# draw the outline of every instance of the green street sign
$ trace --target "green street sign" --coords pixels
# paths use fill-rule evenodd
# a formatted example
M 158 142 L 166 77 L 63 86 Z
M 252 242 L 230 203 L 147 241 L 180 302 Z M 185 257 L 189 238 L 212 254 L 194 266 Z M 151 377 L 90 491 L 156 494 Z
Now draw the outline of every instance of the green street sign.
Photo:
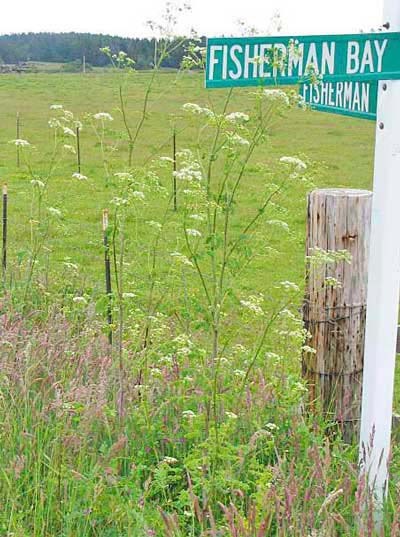
M 341 81 L 363 81 L 400 79 L 400 32 L 383 32 L 383 33 L 289 37 L 212 38 L 207 41 L 206 88 L 217 88 L 241 86 L 253 86 L 297 84 L 315 78 L 315 74 L 321 75 L 324 82 Z
M 316 110 L 368 119 L 372 120 L 376 120 L 377 106 L 378 81 L 368 81 L 364 82 L 356 81 L 347 81 L 327 82 L 323 81 L 319 84 L 301 83 L 299 92 L 307 105 Z

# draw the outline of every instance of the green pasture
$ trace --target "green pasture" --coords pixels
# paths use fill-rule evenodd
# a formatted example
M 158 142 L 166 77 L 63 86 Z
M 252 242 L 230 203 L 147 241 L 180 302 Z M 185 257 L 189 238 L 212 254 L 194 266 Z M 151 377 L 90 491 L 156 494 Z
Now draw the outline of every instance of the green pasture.
M 29 234 L 29 201 L 31 197 L 30 181 L 24 173 L 24 166 L 16 168 L 16 148 L 8 142 L 16 137 L 16 113 L 20 113 L 22 127 L 20 136 L 36 146 L 32 158 L 37 164 L 36 170 L 43 171 L 49 158 L 52 134 L 46 122 L 53 115 L 49 108 L 50 104 L 59 103 L 82 119 L 86 113 L 105 111 L 113 114 L 114 120 L 110 126 L 110 139 L 122 131 L 122 122 L 117 109 L 117 82 L 114 74 L 78 75 L 5 75 L 0 78 L 0 180 L 8 183 L 10 195 L 10 248 L 21 249 Z M 243 190 L 243 204 L 250 213 L 256 207 L 258 194 L 266 182 L 256 165 L 272 163 L 281 156 L 305 154 L 312 159 L 324 163 L 324 170 L 315 182 L 317 187 L 338 187 L 371 188 L 372 174 L 374 126 L 369 122 L 313 112 L 293 111 L 288 118 L 277 121 L 264 148 L 257 151 Z M 68 237 L 58 237 L 52 246 L 54 263 L 68 256 L 83 265 L 95 284 L 100 264 L 94 244 L 99 237 L 101 213 L 114 193 L 111 188 L 106 188 L 98 144 L 90 127 L 85 127 L 81 134 L 82 158 L 82 173 L 88 176 L 88 182 L 82 183 L 72 180 L 70 175 L 77 169 L 72 155 L 61 165 L 50 185 L 49 204 L 62 210 L 68 230 Z M 134 152 L 134 164 L 142 164 L 152 156 L 162 155 L 171 156 L 172 146 L 172 124 L 176 122 L 178 150 L 193 146 L 195 141 L 194 121 L 183 114 L 181 107 L 186 101 L 221 107 L 227 90 L 204 90 L 202 74 L 185 75 L 177 78 L 175 74 L 166 73 L 160 75 L 151 97 L 148 116 Z M 285 206 L 288 210 L 285 218 L 296 237 L 279 261 L 255 274 L 257 279 L 268 279 L 271 269 L 282 278 L 301 282 L 303 271 L 305 199 L 304 191 L 296 192 L 296 185 L 292 185 L 286 195 Z M 139 72 L 129 80 L 127 105 L 130 122 L 137 122 L 144 92 L 151 74 Z M 235 90 L 230 107 L 232 111 L 249 111 L 248 90 Z M 121 154 L 127 151 L 123 141 L 118 148 L 118 160 L 123 161 Z M 170 177 L 165 170 L 165 186 L 170 187 Z M 122 171 L 118 165 L 113 171 Z

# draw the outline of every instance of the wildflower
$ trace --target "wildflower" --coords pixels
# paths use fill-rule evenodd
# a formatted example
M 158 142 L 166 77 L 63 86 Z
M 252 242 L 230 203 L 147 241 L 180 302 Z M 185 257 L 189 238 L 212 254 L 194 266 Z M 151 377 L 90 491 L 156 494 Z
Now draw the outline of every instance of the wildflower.
M 27 147 L 32 145 L 26 140 L 22 139 L 15 139 L 10 142 L 19 147 Z
M 311 354 L 315 354 L 318 352 L 313 347 L 306 345 L 305 344 L 302 348 L 302 350 L 304 353 Z
M 200 181 L 202 178 L 201 170 L 200 172 L 196 167 L 191 166 L 187 166 L 177 171 L 173 172 L 173 176 L 180 180 L 192 181 L 193 180 Z
M 59 120 L 55 118 L 51 118 L 48 122 L 49 127 L 54 129 L 62 127 L 61 126 L 61 124 Z
M 44 188 L 45 186 L 44 182 L 43 182 L 40 180 L 36 179 L 32 179 L 31 181 L 31 185 L 33 186 L 37 186 L 39 188 Z
M 204 221 L 204 217 L 201 215 L 195 214 L 191 214 L 193 215 L 189 215 L 189 218 L 197 221 Z
M 114 176 L 120 179 L 133 179 L 133 175 L 127 172 L 116 172 L 118 173 L 114 173 Z
M 183 254 L 179 252 L 174 252 L 170 253 L 171 258 L 172 257 L 182 264 L 185 265 L 193 267 L 193 263 Z
M 50 107 L 51 110 L 61 110 L 63 109 L 63 105 L 59 104 L 52 104 Z
M 65 117 L 61 118 L 67 122 L 68 122 L 72 121 L 74 117 L 72 112 L 67 110 L 64 110 L 64 116 Z
M 75 148 L 73 146 L 66 144 L 64 144 L 63 147 L 64 150 L 70 153 L 75 154 L 76 152 Z
M 265 97 L 269 100 L 274 101 L 282 105 L 288 106 L 291 104 L 287 95 L 284 91 L 277 89 L 264 89 L 263 93 Z
M 86 180 L 88 179 L 87 176 L 81 174 L 77 172 L 76 172 L 72 174 L 72 178 L 74 178 L 80 180 Z
M 48 207 L 48 212 L 52 215 L 57 217 L 61 217 L 62 215 L 61 211 L 60 210 L 53 207 Z
M 237 419 L 238 417 L 238 415 L 232 412 L 228 411 L 226 411 L 225 414 L 228 418 L 233 419 Z
M 195 417 L 196 415 L 193 411 L 189 410 L 186 410 L 182 412 L 182 416 L 186 418 L 191 419 Z
M 169 465 L 178 463 L 178 461 L 177 459 L 173 457 L 165 456 L 162 461 L 163 462 Z
M 290 230 L 289 226 L 286 222 L 279 220 L 270 220 L 266 222 L 268 223 L 267 224 L 275 226 L 280 227 L 286 231 L 289 232 Z
M 255 314 L 255 315 L 260 316 L 264 315 L 264 312 L 261 306 L 262 303 L 264 299 L 263 294 L 262 296 L 261 294 L 257 296 L 253 295 L 249 296 L 247 300 L 241 300 L 240 303 L 243 307 L 249 310 Z
M 132 198 L 142 201 L 145 199 L 145 196 L 143 192 L 139 191 L 133 191 L 131 195 L 132 195 Z
M 195 114 L 200 115 L 204 115 L 208 117 L 212 117 L 214 115 L 212 111 L 205 107 L 202 107 L 197 104 L 193 103 L 187 103 L 182 106 L 182 110 Z
M 302 382 L 299 381 L 294 383 L 294 388 L 298 390 L 299 392 L 303 392 L 304 393 L 308 391 L 307 388 Z
M 112 204 L 118 207 L 128 205 L 129 201 L 127 198 L 115 197 L 109 202 Z
M 343 261 L 347 263 L 351 263 L 352 258 L 351 253 L 346 250 L 325 250 L 316 247 L 312 249 L 312 255 L 306 257 L 311 266 L 322 266 L 326 264 L 332 264 L 338 262 Z
M 75 296 L 77 297 L 73 297 L 73 299 L 72 299 L 74 303 L 83 304 L 87 304 L 87 300 L 82 296 Z
M 70 262 L 70 261 L 67 260 L 70 258 L 66 258 L 66 259 L 63 263 L 63 264 L 65 267 L 74 271 L 77 271 L 78 269 L 78 265 Z
M 82 122 L 78 120 L 75 120 L 74 123 L 75 128 L 80 129 L 78 130 L 82 130 L 83 126 Z
M 265 429 L 267 429 L 271 431 L 278 431 L 279 429 L 279 428 L 276 424 L 272 423 L 266 423 L 265 425 Z
M 233 112 L 225 116 L 226 120 L 233 123 L 237 123 L 248 122 L 250 118 L 248 114 L 240 112 Z
M 137 295 L 135 293 L 129 292 L 124 292 L 122 295 L 122 296 L 124 299 L 135 298 Z
M 154 228 L 160 231 L 162 229 L 162 225 L 159 222 L 155 221 L 146 221 L 146 225 L 147 223 L 149 226 Z
M 158 159 L 163 162 L 168 162 L 173 163 L 174 161 L 174 159 L 170 157 L 166 156 L 162 156 Z
M 282 356 L 279 355 L 273 352 L 266 352 L 265 354 L 265 358 L 268 360 L 275 361 L 273 362 L 280 363 L 282 360 Z
M 183 150 L 176 154 L 181 159 L 182 163 L 181 168 L 177 171 L 173 172 L 173 176 L 180 180 L 184 180 L 190 182 L 197 181 L 195 182 L 201 181 L 202 177 L 201 168 L 200 164 L 194 157 L 192 152 L 188 148 Z
M 333 277 L 326 277 L 325 280 L 325 284 L 333 288 L 342 288 L 342 286 L 343 286 L 341 281 Z
M 280 158 L 280 162 L 293 166 L 294 166 L 297 171 L 307 170 L 307 165 L 300 159 L 296 157 L 284 156 Z
M 246 146 L 250 145 L 250 142 L 246 139 L 237 134 L 229 134 L 228 137 L 228 142 L 232 143 L 233 145 Z
M 71 128 L 67 127 L 63 127 L 63 131 L 64 135 L 69 136 L 76 137 L 76 135 L 74 131 Z
M 298 285 L 292 282 L 288 281 L 284 281 L 280 282 L 279 286 L 287 290 L 292 290 L 297 292 L 300 290 Z
M 186 231 L 187 235 L 195 237 L 201 237 L 201 232 L 196 229 L 186 229 Z
M 108 113 L 104 112 L 100 112 L 93 115 L 94 119 L 104 121 L 113 121 L 113 117 Z

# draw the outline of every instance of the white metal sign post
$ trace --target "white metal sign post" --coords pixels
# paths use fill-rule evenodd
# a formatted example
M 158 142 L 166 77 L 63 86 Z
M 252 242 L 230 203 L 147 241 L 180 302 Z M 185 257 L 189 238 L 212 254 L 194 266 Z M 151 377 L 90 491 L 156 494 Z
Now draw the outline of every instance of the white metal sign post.
M 379 81 L 374 176 L 374 186 L 369 263 L 366 332 L 360 446 L 361 471 L 368 476 L 369 487 L 379 502 L 383 502 L 387 489 L 388 470 L 387 466 L 390 453 L 390 445 L 398 315 L 400 270 L 400 80 Z M 384 0 L 384 15 L 385 27 L 391 31 L 398 31 L 400 27 L 400 0 Z
M 361 476 L 368 476 L 369 487 L 380 503 L 386 495 L 390 444 L 400 279 L 400 0 L 384 0 L 384 32 L 327 36 L 302 36 L 295 38 L 276 36 L 245 38 L 212 38 L 207 41 L 206 88 L 220 88 L 240 86 L 265 86 L 277 84 L 301 84 L 303 96 L 314 107 L 331 112 L 377 120 L 374 175 L 374 188 L 370 248 L 362 409 L 360 443 Z M 305 67 L 314 67 L 315 72 L 323 75 L 323 84 L 312 88 Z M 277 65 L 274 60 L 284 55 L 286 61 Z M 376 93 L 379 102 L 376 108 Z

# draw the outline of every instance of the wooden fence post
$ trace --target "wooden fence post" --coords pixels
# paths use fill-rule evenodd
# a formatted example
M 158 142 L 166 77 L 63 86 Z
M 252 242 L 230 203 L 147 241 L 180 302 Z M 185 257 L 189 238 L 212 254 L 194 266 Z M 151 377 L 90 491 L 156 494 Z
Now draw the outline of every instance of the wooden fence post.
M 341 189 L 324 189 L 312 192 L 308 197 L 308 212 L 306 254 L 311 257 L 316 249 L 336 251 L 347 250 L 352 256 L 351 264 L 344 261 L 316 265 L 308 263 L 304 309 L 304 318 L 305 326 L 312 336 L 308 344 L 316 352 L 304 352 L 302 364 L 303 375 L 309 387 L 311 409 L 319 407 L 326 417 L 339 425 L 346 441 L 352 441 L 358 433 L 361 408 L 362 382 L 365 328 L 368 259 L 372 196 L 371 192 L 363 190 Z M 332 285 L 333 279 L 337 280 L 340 286 Z

